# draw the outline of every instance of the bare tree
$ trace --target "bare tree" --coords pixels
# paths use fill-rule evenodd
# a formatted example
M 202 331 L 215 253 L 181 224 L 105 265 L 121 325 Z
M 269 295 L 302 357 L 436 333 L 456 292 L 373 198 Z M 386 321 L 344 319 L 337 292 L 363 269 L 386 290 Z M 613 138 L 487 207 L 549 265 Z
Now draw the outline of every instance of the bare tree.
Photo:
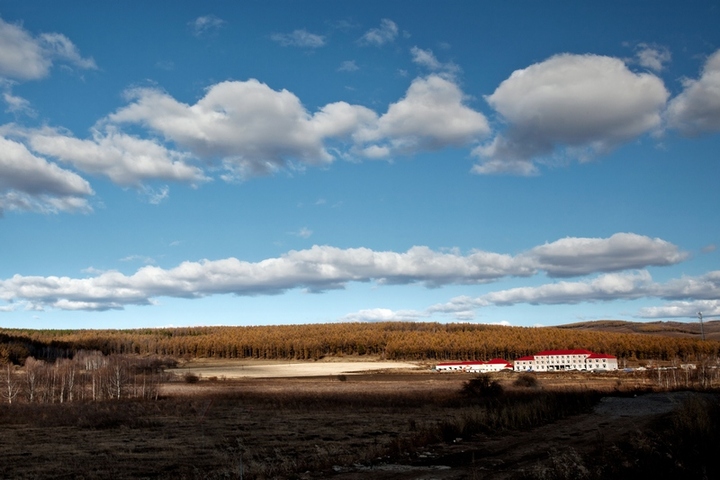
M 111 398 L 120 399 L 128 381 L 128 368 L 127 361 L 122 357 L 118 355 L 113 355 L 110 359 L 109 363 L 106 369 L 107 375 L 107 386 L 108 396 Z
M 38 390 L 42 383 L 42 378 L 45 368 L 45 362 L 41 360 L 37 360 L 33 357 L 29 357 L 25 360 L 24 369 L 27 399 L 31 403 L 37 400 L 38 394 Z
M 11 405 L 15 399 L 20 392 L 21 388 L 20 384 L 17 380 L 14 375 L 13 368 L 11 364 L 7 362 L 5 370 L 3 369 L 5 374 L 2 380 L 2 395 L 5 400 Z

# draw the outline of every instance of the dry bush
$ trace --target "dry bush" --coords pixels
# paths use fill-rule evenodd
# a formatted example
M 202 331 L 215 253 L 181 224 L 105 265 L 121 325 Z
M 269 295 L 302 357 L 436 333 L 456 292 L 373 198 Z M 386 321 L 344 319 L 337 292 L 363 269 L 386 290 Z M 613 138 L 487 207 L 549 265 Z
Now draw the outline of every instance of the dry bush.
M 523 373 L 513 381 L 513 386 L 517 387 L 528 388 L 539 388 L 539 383 L 536 376 L 532 374 L 527 373 Z
M 488 374 L 479 374 L 478 376 L 465 382 L 460 392 L 465 396 L 471 398 L 490 398 L 499 396 L 503 393 L 503 389 L 499 382 L 495 380 Z

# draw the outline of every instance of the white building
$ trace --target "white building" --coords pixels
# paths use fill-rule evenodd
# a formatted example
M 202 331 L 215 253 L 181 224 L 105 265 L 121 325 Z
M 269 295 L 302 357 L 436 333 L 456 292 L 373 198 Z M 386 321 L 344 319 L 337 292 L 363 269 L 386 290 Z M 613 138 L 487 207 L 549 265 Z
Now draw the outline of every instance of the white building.
M 546 350 L 531 356 L 521 357 L 514 362 L 514 371 L 534 371 L 538 372 L 553 371 L 577 370 L 584 371 L 609 370 L 618 370 L 617 358 L 611 355 L 599 353 L 595 353 L 587 350 Z
M 437 364 L 435 368 L 438 371 L 451 371 L 468 372 L 483 373 L 494 372 L 513 369 L 513 365 L 507 361 L 503 359 L 496 358 L 486 362 L 477 361 L 454 362 Z

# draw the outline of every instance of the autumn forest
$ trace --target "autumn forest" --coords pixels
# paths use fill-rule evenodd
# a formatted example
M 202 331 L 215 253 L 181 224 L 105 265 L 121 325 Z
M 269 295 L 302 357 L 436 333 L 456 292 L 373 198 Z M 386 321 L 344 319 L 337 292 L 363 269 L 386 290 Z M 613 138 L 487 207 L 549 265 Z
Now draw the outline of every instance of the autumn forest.
M 168 356 L 179 358 L 235 358 L 317 360 L 327 356 L 360 356 L 377 357 L 389 360 L 422 360 L 431 361 L 503 358 L 510 360 L 546 349 L 584 349 L 611 354 L 626 360 L 693 360 L 708 356 L 716 357 L 720 351 L 720 341 L 655 335 L 555 328 L 535 328 L 461 324 L 387 322 L 383 323 L 349 323 L 246 327 L 207 327 L 119 330 L 34 330 L 0 329 L 0 362 L 22 364 L 27 357 L 51 361 L 61 358 L 71 358 L 80 351 L 97 351 L 105 355 L 126 354 Z

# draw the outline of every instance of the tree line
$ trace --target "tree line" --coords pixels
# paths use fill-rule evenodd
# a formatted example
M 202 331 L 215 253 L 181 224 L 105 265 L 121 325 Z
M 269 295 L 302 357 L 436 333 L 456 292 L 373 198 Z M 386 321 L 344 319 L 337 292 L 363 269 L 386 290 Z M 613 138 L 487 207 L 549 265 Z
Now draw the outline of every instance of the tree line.
M 29 356 L 24 359 L 24 365 L 21 370 L 8 361 L 0 370 L 0 400 L 10 404 L 19 402 L 38 403 L 59 403 L 82 402 L 130 398 L 157 399 L 159 392 L 159 385 L 164 379 L 163 368 L 169 365 L 168 361 L 153 357 L 112 354 L 107 356 L 98 351 L 89 351 L 80 350 L 74 354 L 72 358 L 58 358 L 53 362 L 49 362 Z
M 379 322 L 237 327 L 203 327 L 115 330 L 38 330 L 0 329 L 0 362 L 22 364 L 27 356 L 49 362 L 72 358 L 80 351 L 98 351 L 105 355 L 149 355 L 193 358 L 197 357 L 316 360 L 326 356 L 356 355 L 378 357 L 390 360 L 485 360 L 498 357 L 511 360 L 547 349 L 585 349 L 614 355 L 620 359 L 639 360 L 647 359 L 668 360 L 677 358 L 686 361 L 708 356 L 718 357 L 720 342 L 666 336 L 552 328 L 511 327 L 486 325 L 397 322 Z

